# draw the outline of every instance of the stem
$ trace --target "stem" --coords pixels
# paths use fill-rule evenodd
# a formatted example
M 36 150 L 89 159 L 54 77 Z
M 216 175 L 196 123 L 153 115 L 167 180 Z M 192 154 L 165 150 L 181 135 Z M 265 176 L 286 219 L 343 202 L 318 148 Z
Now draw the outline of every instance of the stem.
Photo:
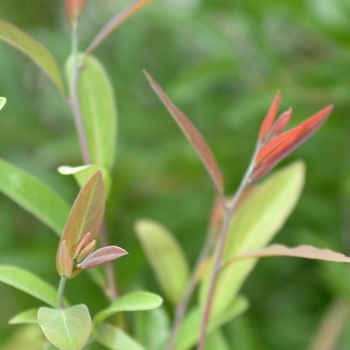
M 58 304 L 60 308 L 60 309 L 64 309 L 66 307 L 64 303 L 63 296 L 65 286 L 67 279 L 66 277 L 61 277 L 61 279 L 59 283 L 58 292 Z
M 230 225 L 231 219 L 236 209 L 239 200 L 244 191 L 250 183 L 250 178 L 254 169 L 256 156 L 261 146 L 260 142 L 258 142 L 252 158 L 248 168 L 240 184 L 232 201 L 225 206 L 225 213 L 222 225 L 219 239 L 217 252 L 215 257 L 212 275 L 210 280 L 204 308 L 200 331 L 199 341 L 197 346 L 197 350 L 204 350 L 207 330 L 208 325 L 210 318 L 212 304 L 214 296 L 214 292 L 219 273 L 222 266 L 222 258 Z

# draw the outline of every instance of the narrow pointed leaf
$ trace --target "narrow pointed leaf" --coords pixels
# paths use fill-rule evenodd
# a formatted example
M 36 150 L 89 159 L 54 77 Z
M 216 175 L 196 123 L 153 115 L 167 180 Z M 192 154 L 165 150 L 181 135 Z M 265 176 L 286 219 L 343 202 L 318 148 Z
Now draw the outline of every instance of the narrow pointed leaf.
M 116 135 L 117 113 L 114 90 L 108 75 L 100 61 L 90 55 L 85 61 L 79 73 L 78 88 L 78 98 L 83 121 L 83 125 L 86 136 L 90 157 L 93 164 L 104 166 L 110 171 L 113 165 L 114 161 L 116 146 Z M 69 82 L 72 78 L 72 73 L 73 57 L 71 56 L 67 59 L 66 69 Z M 79 55 L 78 59 L 80 62 L 83 56 Z
M 169 231 L 159 224 L 150 220 L 139 220 L 135 226 L 135 230 L 154 271 L 156 277 L 160 286 L 167 297 L 174 303 L 178 302 L 183 296 L 188 281 L 189 273 L 189 268 L 183 252 L 181 248 Z
M 281 228 L 295 206 L 301 192 L 303 186 L 305 169 L 302 162 L 296 162 L 291 165 L 277 172 L 262 183 L 258 185 L 255 191 L 239 209 L 233 218 L 231 223 L 223 257 L 223 261 L 227 261 L 244 252 L 265 247 Z M 213 300 L 212 313 L 214 315 L 222 313 L 233 299 L 241 287 L 246 278 L 253 268 L 257 259 L 239 261 L 226 267 L 219 275 Z M 201 285 L 200 294 L 200 300 L 202 306 L 204 303 L 212 268 L 209 268 Z
M 81 350 L 86 343 L 90 335 L 92 325 L 90 315 L 86 305 L 80 304 L 82 305 L 77 305 L 64 309 L 53 309 L 45 307 L 41 307 L 38 312 L 38 322 L 48 340 L 57 347 L 62 350 Z
M 280 101 L 280 92 L 278 91 L 272 103 L 268 113 L 265 118 L 263 122 L 259 131 L 259 140 L 262 141 L 268 133 L 273 123 L 278 110 L 279 105 Z
M 65 0 L 65 6 L 67 17 L 69 21 L 72 26 L 76 24 L 80 15 L 83 10 L 85 4 L 85 0 Z
M 10 23 L 0 20 L 0 40 L 5 42 L 22 52 L 35 62 L 46 74 L 52 81 L 56 86 L 62 95 L 65 96 L 65 91 L 63 82 L 62 78 L 57 62 L 48 50 L 34 39 L 24 32 Z
M 128 254 L 125 250 L 117 246 L 106 246 L 97 250 L 90 254 L 82 261 L 80 265 L 83 270 L 95 267 L 96 266 L 116 259 L 127 254 Z
M 101 172 L 97 171 L 88 181 L 80 191 L 74 203 L 72 208 L 61 238 L 61 242 L 66 241 L 72 257 L 74 256 L 76 248 L 85 235 L 89 232 L 91 233 L 86 244 L 87 244 L 96 239 L 100 229 L 103 217 L 105 205 L 105 195 L 103 181 Z M 57 268 L 60 266 L 57 260 Z
M 3 108 L 6 102 L 6 98 L 4 97 L 0 97 L 0 110 Z
M 152 0 L 136 0 L 115 16 L 103 27 L 93 40 L 89 46 L 87 50 L 87 55 L 91 54 L 106 38 L 117 28 L 126 20 L 141 8 Z
M 162 101 L 172 116 L 184 133 L 192 145 L 202 161 L 206 168 L 220 197 L 223 197 L 223 189 L 224 183 L 222 174 L 220 169 L 216 162 L 215 158 L 201 134 L 199 133 L 190 121 L 172 102 L 169 98 L 164 92 L 161 88 L 147 72 L 144 72 L 151 86 L 156 93 Z
M 37 276 L 21 268 L 7 265 L 0 265 L 0 282 L 4 283 L 30 295 L 42 301 L 51 306 L 55 307 L 58 305 L 57 298 L 57 293 L 56 289 L 46 282 Z
M 69 166 L 61 166 L 58 168 L 58 172 L 63 175 L 73 175 L 81 189 L 88 180 L 97 170 L 101 170 L 104 182 L 106 194 L 107 198 L 110 191 L 112 182 L 110 174 L 108 170 L 104 166 L 98 165 L 84 165 L 80 166 L 73 167 Z
M 10 324 L 27 324 L 32 323 L 36 324 L 38 323 L 37 316 L 38 309 L 29 309 L 18 314 L 11 318 L 8 322 Z
M 2 192 L 23 208 L 45 224 L 59 235 L 61 234 L 69 214 L 69 205 L 57 194 L 37 179 L 7 162 L 0 159 L 0 191 Z
M 123 296 L 118 299 L 114 302 L 107 308 L 98 313 L 94 318 L 94 322 L 99 323 L 103 322 L 107 318 L 118 312 L 125 311 L 142 311 L 154 309 L 158 307 L 163 303 L 163 299 L 159 296 L 155 294 L 147 292 L 135 292 Z
M 198 341 L 202 316 L 202 311 L 198 308 L 194 308 L 188 312 L 180 329 L 175 347 L 175 350 L 188 350 L 193 348 L 193 347 Z M 249 304 L 246 298 L 242 297 L 237 297 L 232 301 L 231 301 L 225 310 L 221 314 L 216 316 L 210 320 L 207 330 L 207 335 L 209 335 L 231 320 L 240 315 L 247 310 Z
M 281 134 L 288 124 L 291 118 L 292 114 L 292 109 L 290 108 L 289 110 L 283 113 L 282 114 L 273 125 L 269 131 L 267 137 L 267 138 L 271 138 Z
M 240 254 L 227 262 L 229 264 L 232 262 L 243 259 L 252 258 L 256 258 L 278 256 L 286 256 L 304 258 L 310 259 L 330 261 L 337 262 L 343 262 L 350 263 L 350 257 L 348 257 L 343 254 L 327 249 L 322 249 L 307 245 L 303 245 L 296 247 L 291 248 L 280 244 L 275 244 L 261 249 L 249 251 Z
M 92 331 L 92 335 L 95 340 L 99 343 L 103 345 L 108 349 L 113 350 L 147 350 L 138 343 L 126 333 L 120 329 L 111 325 L 107 324 L 94 324 Z

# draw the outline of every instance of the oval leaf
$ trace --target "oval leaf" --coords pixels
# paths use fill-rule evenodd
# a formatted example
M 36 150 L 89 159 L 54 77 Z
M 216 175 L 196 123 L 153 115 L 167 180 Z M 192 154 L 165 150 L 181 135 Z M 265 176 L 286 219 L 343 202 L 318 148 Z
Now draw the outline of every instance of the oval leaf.
M 199 156 L 208 172 L 217 191 L 223 201 L 225 201 L 223 191 L 224 182 L 222 174 L 214 156 L 201 134 L 197 130 L 183 112 L 178 109 L 155 81 L 145 70 L 144 72 L 151 86 L 163 103 L 188 139 Z
M 200 332 L 200 328 L 202 316 L 202 311 L 198 308 L 193 308 L 187 315 L 180 329 L 176 343 L 175 350 L 187 350 L 192 348 L 198 341 Z M 247 310 L 249 304 L 246 298 L 242 297 L 237 297 L 232 301 L 231 301 L 227 308 L 221 315 L 213 317 L 209 323 L 207 330 L 207 335 L 212 333 L 231 320 L 240 315 Z
M 246 251 L 263 248 L 274 236 L 280 229 L 294 208 L 302 190 L 304 179 L 304 166 L 302 162 L 297 162 L 277 172 L 262 183 L 240 208 L 232 220 L 225 248 L 223 259 L 225 262 Z M 246 278 L 255 265 L 257 259 L 252 259 L 237 262 L 226 267 L 220 274 L 216 286 L 216 290 L 213 301 L 212 311 L 214 315 L 222 313 L 233 299 Z M 201 285 L 200 296 L 201 306 L 204 302 L 209 280 L 211 275 L 211 270 L 209 268 Z
M 60 70 L 56 61 L 49 51 L 43 46 L 34 39 L 24 32 L 10 23 L 0 20 L 0 39 L 21 51 L 30 58 L 43 70 L 56 86 L 61 94 L 65 97 L 65 91 L 63 82 Z
M 160 286 L 165 294 L 173 303 L 177 303 L 182 298 L 186 288 L 189 274 L 189 269 L 183 253 L 179 245 L 170 233 L 162 226 L 154 221 L 146 220 L 139 220 L 136 224 L 135 229 L 150 262 Z
M 16 315 L 9 320 L 8 323 L 11 324 L 21 324 L 38 323 L 37 317 L 38 309 L 30 309 Z
M 4 97 L 0 97 L 0 110 L 3 108 L 6 102 L 6 98 Z
M 87 181 L 96 171 L 101 170 L 104 182 L 107 197 L 111 187 L 111 179 L 110 175 L 108 171 L 105 167 L 98 165 L 84 165 L 75 167 L 67 166 L 60 166 L 58 169 L 59 173 L 63 175 L 73 175 L 81 189 Z
M 106 347 L 111 350 L 147 350 L 143 347 L 132 338 L 120 329 L 116 327 L 106 324 L 94 324 L 92 331 L 92 335 L 95 340 Z
M 0 159 L 0 191 L 2 192 L 53 230 L 60 235 L 63 229 L 69 214 L 69 205 L 57 194 L 48 187 L 32 176 L 5 161 Z
M 82 305 L 77 305 L 64 309 L 54 309 L 43 307 L 38 310 L 38 322 L 48 340 L 57 347 L 62 350 L 81 350 L 86 343 L 90 335 L 92 325 L 90 315 L 86 305 L 80 304 Z
M 109 170 L 113 167 L 116 145 L 116 133 L 117 113 L 113 88 L 108 76 L 103 66 L 96 58 L 89 56 L 84 62 L 79 74 L 78 87 L 78 98 L 83 121 L 83 125 L 87 141 L 90 156 L 92 164 L 102 165 Z M 71 55 L 66 62 L 67 74 L 70 81 L 72 78 L 72 71 L 73 58 Z M 79 55 L 79 61 L 82 61 L 82 55 Z
M 51 306 L 55 307 L 58 305 L 57 298 L 57 292 L 54 287 L 53 287 L 35 275 L 23 269 L 17 267 L 5 265 L 0 265 L 0 282 L 4 283 L 24 292 L 42 301 Z
M 135 292 L 123 296 L 118 299 L 114 302 L 107 308 L 98 313 L 94 318 L 94 322 L 98 323 L 102 322 L 107 318 L 118 312 L 125 311 L 142 311 L 154 309 L 158 307 L 163 303 L 163 299 L 159 296 L 155 294 L 147 292 Z

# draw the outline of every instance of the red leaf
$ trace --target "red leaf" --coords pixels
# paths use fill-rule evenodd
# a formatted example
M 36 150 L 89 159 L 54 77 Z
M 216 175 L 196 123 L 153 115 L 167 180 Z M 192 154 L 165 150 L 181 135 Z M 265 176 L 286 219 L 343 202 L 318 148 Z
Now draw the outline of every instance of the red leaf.
M 88 269 L 104 263 L 110 261 L 114 260 L 124 255 L 128 254 L 125 250 L 117 246 L 105 246 L 95 251 L 88 256 L 79 264 L 79 268 L 84 269 Z
M 220 169 L 218 166 L 214 156 L 208 146 L 201 134 L 200 134 L 183 112 L 178 109 L 160 87 L 148 73 L 145 70 L 144 72 L 151 86 L 175 120 L 186 136 L 194 148 L 201 159 L 207 170 L 211 178 L 218 193 L 222 199 L 224 198 L 223 191 L 223 177 Z
M 85 0 L 64 0 L 65 4 L 66 13 L 69 21 L 72 26 L 75 25 L 78 20 L 79 17 L 84 8 L 85 4 Z
M 285 129 L 291 118 L 292 114 L 292 109 L 290 108 L 289 110 L 281 114 L 281 115 L 273 125 L 269 131 L 267 137 L 269 139 L 271 139 L 282 133 L 281 132 Z
M 278 91 L 272 103 L 268 113 L 265 118 L 260 128 L 259 135 L 259 140 L 262 141 L 268 133 L 272 125 L 278 110 L 280 99 L 280 92 Z

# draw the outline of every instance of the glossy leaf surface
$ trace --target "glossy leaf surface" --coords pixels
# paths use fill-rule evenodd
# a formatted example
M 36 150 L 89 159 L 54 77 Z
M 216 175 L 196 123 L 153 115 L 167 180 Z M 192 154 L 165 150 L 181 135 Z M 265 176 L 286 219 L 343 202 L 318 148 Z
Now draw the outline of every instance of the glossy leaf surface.
M 51 306 L 56 307 L 58 303 L 57 302 L 57 292 L 54 287 L 47 283 L 37 276 L 21 268 L 7 265 L 0 265 L 0 282 L 4 283 L 24 292 L 42 301 Z
M 94 318 L 94 322 L 98 323 L 102 322 L 107 318 L 118 312 L 125 311 L 141 311 L 150 310 L 159 307 L 163 301 L 161 297 L 155 294 L 147 292 L 135 292 L 123 296 L 119 298 L 114 302 L 107 308 L 98 313 Z
M 138 343 L 132 338 L 127 334 L 120 329 L 111 325 L 107 324 L 94 324 L 92 331 L 92 335 L 95 340 L 101 344 L 107 347 L 107 349 L 114 350 L 147 350 Z
M 182 298 L 187 284 L 189 273 L 189 269 L 181 248 L 167 229 L 155 222 L 150 220 L 139 220 L 135 227 L 137 235 L 152 266 L 155 274 L 160 286 L 167 297 L 174 303 L 178 302 Z
M 83 121 L 83 125 L 87 141 L 90 156 L 92 164 L 101 165 L 110 170 L 113 165 L 116 147 L 116 135 L 117 113 L 115 101 L 115 96 L 111 82 L 103 66 L 96 57 L 88 56 L 79 72 L 78 89 L 78 98 Z M 72 69 L 73 59 L 70 55 L 66 65 L 69 81 L 71 81 L 73 72 Z M 79 55 L 78 60 L 82 60 L 82 55 Z
M 57 194 L 47 186 L 34 177 L 5 161 L 0 159 L 0 191 L 2 192 L 23 208 L 60 235 L 63 229 L 69 214 L 69 205 Z
M 62 95 L 65 95 L 65 91 L 63 82 L 60 70 L 57 63 L 55 59 L 48 50 L 34 39 L 24 32 L 18 28 L 11 24 L 5 21 L 0 20 L 0 40 L 5 42 L 22 52 L 34 61 L 46 74 L 52 81 L 56 86 Z
M 90 335 L 92 325 L 89 311 L 85 305 L 77 305 L 64 309 L 53 309 L 45 307 L 40 308 L 38 312 L 38 322 L 48 340 L 57 347 L 62 350 L 81 350 L 86 343 Z
M 223 259 L 225 262 L 246 251 L 263 248 L 275 235 L 280 229 L 294 208 L 302 190 L 304 179 L 304 166 L 302 162 L 297 162 L 275 173 L 264 182 L 258 186 L 254 192 L 239 209 L 232 219 L 226 244 Z M 244 261 L 240 261 L 226 267 L 219 275 L 214 296 L 212 312 L 214 315 L 222 313 L 233 299 L 242 285 L 248 275 L 256 263 L 256 258 Z M 200 298 L 202 305 L 204 301 L 209 279 L 211 274 L 211 269 L 209 269 L 202 284 L 201 289 Z
M 6 98 L 4 97 L 0 97 L 0 110 L 3 108 L 6 103 Z

